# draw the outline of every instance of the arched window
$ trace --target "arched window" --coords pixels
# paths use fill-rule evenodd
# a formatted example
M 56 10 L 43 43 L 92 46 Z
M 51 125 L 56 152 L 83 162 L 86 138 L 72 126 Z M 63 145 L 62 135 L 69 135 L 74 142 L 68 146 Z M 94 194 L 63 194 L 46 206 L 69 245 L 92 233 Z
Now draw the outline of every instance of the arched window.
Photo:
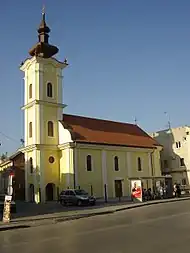
M 33 160 L 31 156 L 29 160 L 30 173 L 33 173 Z
M 88 155 L 86 159 L 87 169 L 87 171 L 92 171 L 92 160 L 91 155 Z
M 119 161 L 118 156 L 115 156 L 114 159 L 114 165 L 115 171 L 119 171 Z
M 138 171 L 141 171 L 142 169 L 141 159 L 142 158 L 138 157 Z
M 30 122 L 29 125 L 29 138 L 33 137 L 32 136 L 32 122 Z
M 54 135 L 53 122 L 52 121 L 48 121 L 48 135 L 49 137 L 53 137 Z
M 47 83 L 47 96 L 49 97 L 53 97 L 53 92 L 52 85 L 49 81 L 49 83 Z
M 32 97 L 32 84 L 30 84 L 29 87 L 29 99 L 33 98 Z

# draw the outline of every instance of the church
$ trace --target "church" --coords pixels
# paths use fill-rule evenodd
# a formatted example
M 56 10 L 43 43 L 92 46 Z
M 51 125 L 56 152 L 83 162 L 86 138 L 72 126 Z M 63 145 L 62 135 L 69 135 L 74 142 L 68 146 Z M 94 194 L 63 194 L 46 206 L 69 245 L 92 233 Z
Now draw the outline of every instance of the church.
M 61 190 L 71 188 L 80 188 L 98 197 L 102 198 L 106 195 L 109 199 L 120 196 L 130 196 L 131 187 L 130 180 L 140 178 L 146 187 L 152 187 L 155 178 L 161 178 L 160 157 L 161 146 L 137 125 L 74 115 L 69 115 L 64 113 L 65 105 L 62 98 L 63 88 L 62 84 L 63 78 L 63 71 L 68 65 L 67 60 L 59 61 L 55 56 L 59 50 L 56 46 L 49 44 L 49 37 L 50 29 L 46 23 L 44 12 L 38 31 L 38 35 L 39 41 L 29 51 L 29 57 L 21 64 L 20 68 L 24 75 L 24 91 L 25 97 L 22 109 L 24 113 L 24 120 L 25 140 L 24 147 L 20 148 L 19 155 L 23 156 L 24 164 L 23 168 L 24 172 L 24 188 L 26 201 L 34 201 L 37 203 L 52 200 L 56 200 L 58 195 Z

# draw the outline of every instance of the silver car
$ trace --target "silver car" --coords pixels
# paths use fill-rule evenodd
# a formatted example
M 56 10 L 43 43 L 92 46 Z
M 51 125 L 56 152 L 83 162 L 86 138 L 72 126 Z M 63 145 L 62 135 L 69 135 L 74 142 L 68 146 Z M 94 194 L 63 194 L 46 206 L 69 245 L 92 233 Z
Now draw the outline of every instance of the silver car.
M 87 192 L 81 189 L 68 189 L 61 192 L 59 200 L 62 205 L 66 205 L 70 204 L 71 205 L 79 205 L 77 206 L 86 205 L 95 205 L 96 201 L 96 198 L 94 196 L 90 196 Z

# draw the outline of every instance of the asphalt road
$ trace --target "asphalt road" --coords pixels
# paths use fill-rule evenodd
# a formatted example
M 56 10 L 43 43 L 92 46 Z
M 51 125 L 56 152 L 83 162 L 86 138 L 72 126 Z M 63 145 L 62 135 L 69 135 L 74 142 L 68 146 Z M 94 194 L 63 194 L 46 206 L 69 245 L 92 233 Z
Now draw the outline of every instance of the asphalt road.
M 31 253 L 48 253 L 52 252 L 59 253 L 107 253 L 120 253 L 124 252 L 131 253 L 137 252 L 144 253 L 160 253 L 165 252 L 169 253 L 190 252 L 190 201 L 180 201 L 180 202 L 161 204 L 143 207 L 120 212 L 113 214 L 82 219 L 68 222 L 60 223 L 56 225 L 44 226 L 15 230 L 0 232 L 0 253 L 20 253 L 24 252 Z

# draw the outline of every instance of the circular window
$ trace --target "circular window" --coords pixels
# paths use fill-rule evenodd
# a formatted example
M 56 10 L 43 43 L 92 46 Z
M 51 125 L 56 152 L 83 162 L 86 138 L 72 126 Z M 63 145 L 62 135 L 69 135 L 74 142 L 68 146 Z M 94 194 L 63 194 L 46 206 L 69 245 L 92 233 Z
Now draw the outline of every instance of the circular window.
M 51 156 L 50 155 L 49 160 L 50 163 L 54 163 L 55 160 L 53 156 Z

